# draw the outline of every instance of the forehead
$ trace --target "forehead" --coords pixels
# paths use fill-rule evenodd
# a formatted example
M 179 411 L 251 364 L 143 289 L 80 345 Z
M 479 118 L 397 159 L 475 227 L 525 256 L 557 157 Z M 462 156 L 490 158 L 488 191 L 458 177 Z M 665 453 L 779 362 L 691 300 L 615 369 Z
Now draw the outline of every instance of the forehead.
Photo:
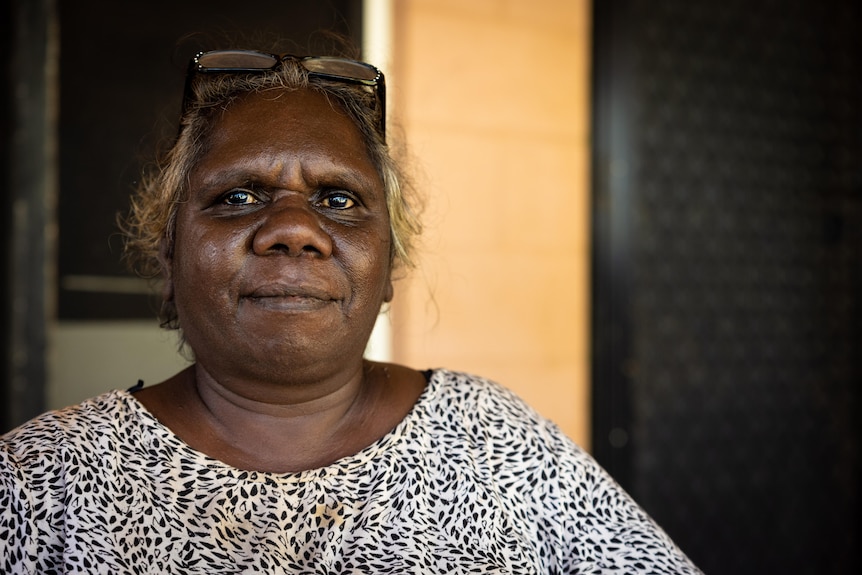
M 229 163 L 246 161 L 251 158 L 280 161 L 287 157 L 296 157 L 308 164 L 336 162 L 344 168 L 374 173 L 374 179 L 379 179 L 359 128 L 337 102 L 316 91 L 304 89 L 298 90 L 272 89 L 244 96 L 225 109 L 215 121 L 206 141 L 205 151 L 193 171 L 197 172 Z

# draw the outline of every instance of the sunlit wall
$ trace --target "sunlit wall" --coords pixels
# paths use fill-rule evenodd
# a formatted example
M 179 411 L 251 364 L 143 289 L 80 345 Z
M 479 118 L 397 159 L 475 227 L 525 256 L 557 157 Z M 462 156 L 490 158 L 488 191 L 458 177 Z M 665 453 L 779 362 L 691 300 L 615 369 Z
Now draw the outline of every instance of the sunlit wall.
M 419 368 L 442 367 L 478 373 L 509 386 L 581 444 L 589 443 L 588 388 L 589 62 L 590 28 L 589 2 L 580 0 L 406 0 L 394 2 L 392 104 L 396 123 L 401 123 L 418 171 L 418 183 L 427 200 L 426 227 L 419 269 L 398 283 L 392 310 L 394 359 Z

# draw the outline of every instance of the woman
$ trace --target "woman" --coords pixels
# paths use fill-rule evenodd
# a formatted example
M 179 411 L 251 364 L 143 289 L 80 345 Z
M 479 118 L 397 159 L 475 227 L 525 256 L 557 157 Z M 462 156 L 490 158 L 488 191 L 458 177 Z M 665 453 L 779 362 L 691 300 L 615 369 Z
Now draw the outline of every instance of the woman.
M 221 51 L 202 54 L 190 66 L 179 136 L 155 177 L 143 185 L 132 205 L 129 247 L 146 270 L 163 278 L 164 322 L 178 328 L 196 363 L 161 384 L 111 392 L 67 409 L 43 415 L 0 440 L 0 533 L 4 533 L 0 564 L 4 572 L 131 573 L 259 572 L 272 573 L 581 573 L 612 572 L 697 573 L 695 566 L 584 452 L 505 389 L 477 377 L 443 370 L 420 372 L 403 366 L 367 362 L 362 356 L 380 307 L 393 297 L 393 272 L 410 262 L 412 241 L 419 228 L 400 174 L 385 145 L 384 76 L 368 64 L 329 58 L 300 59 L 245 51 Z

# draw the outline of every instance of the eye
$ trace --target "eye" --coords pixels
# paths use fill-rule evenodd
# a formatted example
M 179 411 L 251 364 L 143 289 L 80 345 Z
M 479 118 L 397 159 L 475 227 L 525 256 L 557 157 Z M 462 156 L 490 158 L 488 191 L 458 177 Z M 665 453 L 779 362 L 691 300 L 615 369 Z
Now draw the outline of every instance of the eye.
M 222 196 L 221 203 L 229 205 L 248 205 L 260 203 L 260 200 L 250 191 L 245 189 L 238 188 L 231 190 Z
M 345 193 L 335 192 L 322 198 L 320 205 L 327 208 L 338 210 L 345 210 L 354 207 L 356 204 L 355 200 L 349 195 Z

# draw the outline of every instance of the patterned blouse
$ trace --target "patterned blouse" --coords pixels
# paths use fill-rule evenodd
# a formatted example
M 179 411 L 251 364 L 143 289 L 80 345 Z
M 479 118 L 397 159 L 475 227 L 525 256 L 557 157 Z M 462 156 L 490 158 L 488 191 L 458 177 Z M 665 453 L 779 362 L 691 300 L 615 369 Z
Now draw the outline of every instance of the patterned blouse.
M 505 388 L 478 377 L 437 369 L 412 411 L 389 434 L 363 450 L 323 468 L 296 473 L 279 474 L 238 470 L 190 448 L 156 419 L 127 391 L 113 391 L 69 408 L 47 413 L 0 438 L 0 570 L 4 573 L 109 573 L 113 574 L 286 573 L 458 574 L 463 573 L 688 573 L 700 573 L 670 539 L 584 451 Z

